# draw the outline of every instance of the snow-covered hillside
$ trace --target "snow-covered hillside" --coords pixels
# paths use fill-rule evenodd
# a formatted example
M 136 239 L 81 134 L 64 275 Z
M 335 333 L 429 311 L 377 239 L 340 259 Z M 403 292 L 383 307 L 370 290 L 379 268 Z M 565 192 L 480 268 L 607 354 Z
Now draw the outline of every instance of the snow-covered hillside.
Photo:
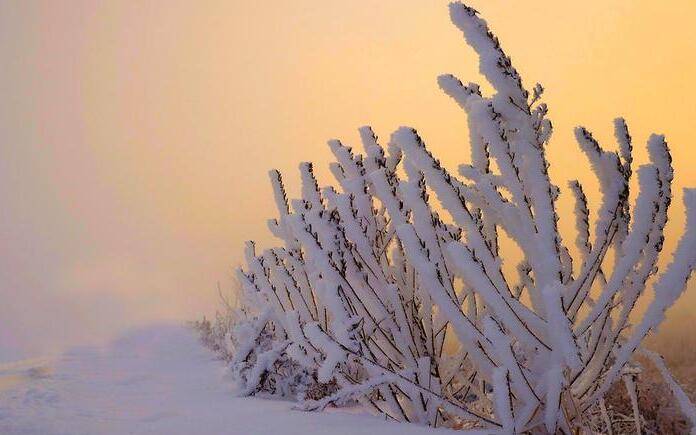
M 74 349 L 57 358 L 0 365 L 0 434 L 78 435 L 111 434 L 237 434 L 241 435 L 290 434 L 397 434 L 402 435 L 451 432 L 385 421 L 380 418 L 349 410 L 310 413 L 292 410 L 292 403 L 249 398 L 238 398 L 233 395 L 230 381 L 226 379 L 223 365 L 201 346 L 193 333 L 183 326 L 158 326 L 135 331 L 101 348 L 91 347 Z

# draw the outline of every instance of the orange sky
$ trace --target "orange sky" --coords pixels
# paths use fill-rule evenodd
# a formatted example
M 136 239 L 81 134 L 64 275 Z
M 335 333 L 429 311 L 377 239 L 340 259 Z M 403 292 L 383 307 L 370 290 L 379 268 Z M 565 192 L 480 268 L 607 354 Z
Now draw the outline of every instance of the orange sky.
M 435 79 L 439 73 L 452 72 L 465 81 L 480 81 L 475 55 L 449 21 L 446 1 L 388 0 L 377 2 L 311 1 L 67 1 L 0 2 L 0 55 L 4 61 L 0 82 L 4 104 L 0 105 L 0 242 L 5 253 L 0 259 L 0 356 L 37 352 L 113 332 L 123 327 L 157 319 L 191 318 L 210 310 L 216 302 L 215 284 L 231 285 L 231 268 L 239 262 L 244 239 L 271 243 L 264 221 L 275 214 L 266 173 L 272 167 L 283 171 L 291 193 L 298 192 L 296 170 L 299 161 L 314 160 L 321 182 L 329 183 L 327 139 L 337 137 L 357 146 L 357 127 L 369 123 L 385 139 L 398 125 L 416 126 L 433 152 L 450 168 L 469 158 L 464 114 L 438 90 Z M 667 232 L 670 252 L 683 224 L 680 188 L 696 185 L 693 121 L 696 117 L 696 28 L 696 3 L 689 1 L 586 1 L 582 2 L 481 0 L 469 2 L 488 20 L 528 84 L 543 83 L 555 131 L 548 153 L 558 185 L 575 176 L 592 186 L 587 166 L 572 138 L 572 127 L 582 123 L 612 148 L 612 118 L 625 115 L 634 138 L 638 163 L 645 161 L 644 143 L 651 131 L 667 134 L 675 162 L 677 194 Z M 693 282 L 691 294 L 674 310 L 696 325 L 687 308 L 695 299 Z M 568 202 L 561 202 L 561 220 L 568 217 Z

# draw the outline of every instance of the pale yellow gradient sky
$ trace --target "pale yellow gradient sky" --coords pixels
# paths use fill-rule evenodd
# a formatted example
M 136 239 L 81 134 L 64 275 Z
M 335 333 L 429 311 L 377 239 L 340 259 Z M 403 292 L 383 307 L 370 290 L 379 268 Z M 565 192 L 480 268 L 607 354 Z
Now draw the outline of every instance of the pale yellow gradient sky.
M 480 81 L 475 55 L 449 21 L 446 1 L 386 0 L 377 2 L 315 1 L 67 1 L 0 1 L 0 55 L 2 59 L 0 122 L 0 244 L 0 360 L 43 351 L 113 333 L 124 327 L 154 320 L 190 318 L 211 310 L 216 302 L 215 283 L 230 287 L 233 267 L 240 261 L 243 240 L 271 241 L 264 222 L 275 215 L 266 173 L 272 167 L 284 171 L 291 193 L 297 192 L 297 163 L 314 160 L 322 182 L 329 183 L 327 139 L 337 137 L 357 146 L 357 127 L 370 123 L 384 139 L 399 125 L 416 126 L 430 147 L 450 169 L 469 158 L 464 114 L 438 90 L 435 78 L 439 73 L 452 72 L 465 81 Z M 696 118 L 696 1 L 585 1 L 581 2 L 476 0 L 470 2 L 489 21 L 528 84 L 542 82 L 556 131 L 549 149 L 552 174 L 563 188 L 567 178 L 578 177 L 593 187 L 586 163 L 572 139 L 572 127 L 582 123 L 612 148 L 612 118 L 625 115 L 635 139 L 637 162 L 645 162 L 644 142 L 652 131 L 666 134 L 675 158 L 676 188 L 696 185 L 693 123 Z M 683 227 L 683 209 L 678 191 L 667 232 L 669 252 Z M 696 325 L 690 310 L 696 285 L 678 306 L 679 322 Z M 561 219 L 568 222 L 568 202 L 561 202 Z

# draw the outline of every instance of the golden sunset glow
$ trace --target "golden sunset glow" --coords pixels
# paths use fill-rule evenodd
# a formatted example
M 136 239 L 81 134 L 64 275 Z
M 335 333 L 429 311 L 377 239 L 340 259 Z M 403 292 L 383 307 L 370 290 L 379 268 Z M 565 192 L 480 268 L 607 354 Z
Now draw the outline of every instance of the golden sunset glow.
M 276 216 L 267 172 L 274 167 L 282 171 L 290 194 L 298 193 L 300 161 L 313 161 L 321 184 L 330 182 L 328 139 L 336 138 L 359 148 L 357 128 L 369 123 L 385 145 L 392 131 L 403 124 L 415 127 L 436 156 L 451 170 L 469 158 L 465 113 L 437 88 L 436 76 L 446 72 L 483 85 L 475 54 L 449 20 L 446 1 L 387 0 L 378 2 L 315 1 L 133 1 L 103 2 L 77 1 L 1 2 L 0 9 L 0 51 L 3 61 L 0 152 L 1 242 L 6 253 L 0 261 L 2 300 L 0 318 L 14 327 L 0 329 L 0 345 L 15 350 L 30 341 L 30 351 L 81 340 L 154 319 L 188 319 L 213 312 L 218 302 L 216 286 L 232 287 L 232 271 L 242 259 L 243 242 L 252 238 L 264 246 L 272 242 L 265 221 Z M 566 180 L 579 177 L 595 205 L 598 187 L 573 137 L 572 128 L 582 123 L 609 149 L 614 149 L 612 119 L 625 116 L 633 137 L 637 165 L 648 160 L 644 144 L 651 132 L 665 133 L 675 162 L 675 196 L 666 233 L 668 253 L 672 251 L 685 223 L 680 189 L 696 185 L 696 84 L 696 1 L 587 1 L 583 2 L 471 0 L 499 37 L 522 77 L 543 84 L 555 131 L 548 150 L 552 176 L 563 192 L 559 212 L 566 241 L 574 237 Z M 696 326 L 690 307 L 696 300 L 694 280 L 670 314 L 673 322 Z

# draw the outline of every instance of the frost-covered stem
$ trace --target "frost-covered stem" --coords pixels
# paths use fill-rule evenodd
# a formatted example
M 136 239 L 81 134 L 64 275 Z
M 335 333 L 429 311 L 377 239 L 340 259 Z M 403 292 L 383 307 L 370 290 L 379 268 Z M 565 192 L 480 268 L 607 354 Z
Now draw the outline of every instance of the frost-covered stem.
M 658 354 L 643 348 L 639 349 L 643 355 L 647 356 L 659 371 L 665 382 L 676 399 L 680 409 L 686 418 L 689 420 L 691 427 L 690 431 L 691 435 L 696 435 L 696 408 L 682 388 L 674 379 L 666 366 L 662 357 Z
M 602 417 L 607 430 L 607 435 L 613 435 L 612 424 L 611 420 L 607 411 L 605 400 L 602 398 L 599 403 L 601 415 Z
M 628 373 L 623 376 L 623 378 L 628 395 L 631 401 L 631 404 L 636 433 L 638 435 L 642 434 L 641 425 L 641 415 L 639 409 L 638 399 L 637 394 L 637 387 L 633 373 Z

